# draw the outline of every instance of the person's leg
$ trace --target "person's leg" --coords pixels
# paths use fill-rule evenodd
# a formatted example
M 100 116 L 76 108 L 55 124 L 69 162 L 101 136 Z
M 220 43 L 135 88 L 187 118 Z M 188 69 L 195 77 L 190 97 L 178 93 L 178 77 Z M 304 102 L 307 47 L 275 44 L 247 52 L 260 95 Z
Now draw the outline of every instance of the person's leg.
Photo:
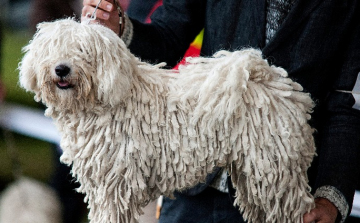
M 242 218 L 238 209 L 233 206 L 228 193 L 223 193 L 215 189 L 208 187 L 204 191 L 197 195 L 193 196 L 189 196 L 179 193 L 175 192 L 176 199 L 172 200 L 168 198 L 164 198 L 160 216 L 159 223 L 242 223 L 244 222 Z

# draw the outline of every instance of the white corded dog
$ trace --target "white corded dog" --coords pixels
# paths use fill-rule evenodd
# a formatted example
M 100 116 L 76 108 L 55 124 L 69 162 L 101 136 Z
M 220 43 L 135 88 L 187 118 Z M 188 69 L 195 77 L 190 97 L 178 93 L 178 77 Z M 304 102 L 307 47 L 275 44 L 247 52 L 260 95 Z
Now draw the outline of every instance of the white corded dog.
M 307 123 L 314 104 L 309 95 L 302 92 L 302 87 L 288 78 L 285 70 L 270 65 L 263 59 L 260 51 L 250 49 L 234 52 L 220 51 L 211 58 L 192 58 L 177 71 L 162 69 L 160 65 L 152 65 L 142 62 L 128 51 L 125 45 L 115 33 L 100 25 L 81 24 L 70 19 L 48 23 L 40 24 L 34 38 L 24 49 L 25 55 L 19 66 L 21 86 L 35 94 L 35 101 L 41 101 L 47 106 L 46 115 L 54 119 L 62 136 L 61 146 L 64 152 L 60 160 L 72 166 L 73 174 L 81 184 L 79 191 L 85 194 L 90 209 L 89 218 L 92 222 L 128 223 L 137 221 L 144 205 L 161 195 L 171 196 L 174 190 L 183 190 L 204 181 L 206 176 L 215 167 L 227 168 L 236 191 L 235 203 L 249 222 L 301 222 L 303 214 L 315 206 L 310 192 L 306 173 L 315 153 L 312 128 Z

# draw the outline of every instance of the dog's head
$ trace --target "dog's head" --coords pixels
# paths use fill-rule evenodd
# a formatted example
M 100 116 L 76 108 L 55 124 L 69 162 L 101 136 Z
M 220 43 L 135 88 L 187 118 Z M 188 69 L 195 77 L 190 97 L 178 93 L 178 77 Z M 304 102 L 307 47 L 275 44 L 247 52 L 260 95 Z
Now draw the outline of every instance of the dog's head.
M 19 65 L 20 77 L 20 85 L 27 90 L 35 93 L 35 100 L 43 102 L 46 106 L 63 110 L 71 109 L 71 110 L 92 108 L 96 105 L 113 106 L 119 103 L 126 98 L 131 87 L 132 75 L 138 63 L 138 59 L 131 55 L 122 40 L 113 32 L 109 29 L 100 25 L 92 24 L 91 25 L 79 23 L 71 19 L 66 19 L 53 22 L 42 23 L 38 25 L 38 30 L 28 45 L 23 48 L 25 54 Z

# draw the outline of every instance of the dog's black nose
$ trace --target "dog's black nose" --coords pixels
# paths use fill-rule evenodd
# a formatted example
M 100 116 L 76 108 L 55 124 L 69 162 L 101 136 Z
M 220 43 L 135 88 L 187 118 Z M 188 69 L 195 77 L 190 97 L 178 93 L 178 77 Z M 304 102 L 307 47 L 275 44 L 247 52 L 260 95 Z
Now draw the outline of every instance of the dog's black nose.
M 60 76 L 58 77 L 63 77 L 69 74 L 70 70 L 71 69 L 67 66 L 65 65 L 58 65 L 57 67 L 56 65 L 55 71 L 56 75 Z

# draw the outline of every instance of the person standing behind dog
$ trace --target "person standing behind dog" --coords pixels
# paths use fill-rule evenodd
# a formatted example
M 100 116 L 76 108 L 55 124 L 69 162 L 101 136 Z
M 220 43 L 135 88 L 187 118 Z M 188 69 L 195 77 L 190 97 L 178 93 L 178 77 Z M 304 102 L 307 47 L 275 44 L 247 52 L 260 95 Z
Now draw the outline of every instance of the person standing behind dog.
M 304 223 L 316 222 L 327 223 L 344 222 L 350 211 L 359 172 L 358 166 L 360 142 L 360 99 L 359 95 L 360 83 L 360 0 L 331 0 L 327 1 L 315 0 L 245 0 L 241 1 L 233 0 L 220 1 L 216 0 L 164 0 L 162 5 L 151 16 L 152 24 L 143 24 L 125 15 L 125 24 L 119 24 L 119 15 L 112 0 L 102 1 L 96 14 L 98 22 L 110 28 L 122 38 L 132 52 L 144 60 L 154 63 L 166 61 L 169 66 L 174 66 L 181 58 L 195 36 L 204 28 L 204 38 L 201 52 L 202 56 L 210 56 L 221 48 L 232 51 L 246 47 L 260 48 L 271 64 L 282 67 L 288 71 L 290 77 L 302 85 L 305 91 L 310 93 L 317 104 L 312 115 L 311 124 L 317 131 L 315 135 L 318 155 L 309 170 L 309 179 L 314 193 L 316 206 L 311 212 L 304 215 Z M 214 176 L 210 175 L 208 181 L 190 193 L 177 194 L 177 198 L 174 202 L 178 208 L 164 208 L 161 214 L 160 222 L 242 222 L 227 213 L 234 213 L 231 201 L 227 196 L 218 197 L 208 188 Z M 82 18 L 93 13 L 98 0 L 83 0 Z M 217 208 L 224 205 L 226 210 Z

